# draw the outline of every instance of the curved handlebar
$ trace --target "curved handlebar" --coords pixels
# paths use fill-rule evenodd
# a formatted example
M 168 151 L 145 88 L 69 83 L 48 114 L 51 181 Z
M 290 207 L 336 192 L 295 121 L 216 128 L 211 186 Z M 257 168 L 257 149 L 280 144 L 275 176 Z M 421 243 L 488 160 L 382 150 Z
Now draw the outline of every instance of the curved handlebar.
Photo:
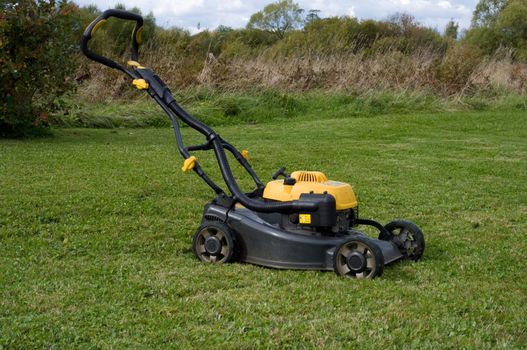
M 139 46 L 141 43 L 141 35 L 143 28 L 143 20 L 142 16 L 137 14 L 126 11 L 114 9 L 109 9 L 104 12 L 91 23 L 86 29 L 81 40 L 81 50 L 88 58 L 112 68 L 117 69 L 122 71 L 126 71 L 124 67 L 117 63 L 107 58 L 92 52 L 88 47 L 88 43 L 93 37 L 98 29 L 105 23 L 108 18 L 113 17 L 119 18 L 125 20 L 135 21 L 136 23 L 132 36 L 131 60 L 136 61 L 138 60 L 139 52 Z
M 169 116 L 172 120 L 180 153 L 187 159 L 190 155 L 189 149 L 184 147 L 176 118 L 179 118 L 189 126 L 205 135 L 214 148 L 220 169 L 226 184 L 235 199 L 248 208 L 261 212 L 279 212 L 286 213 L 304 211 L 312 212 L 318 209 L 317 203 L 303 200 L 298 200 L 282 202 L 267 202 L 252 199 L 243 192 L 238 185 L 231 170 L 225 153 L 224 148 L 238 152 L 234 147 L 227 144 L 209 127 L 200 121 L 194 118 L 178 105 L 165 84 L 155 75 L 151 69 L 140 69 L 136 71 L 131 71 L 119 64 L 107 58 L 93 52 L 88 48 L 88 44 L 100 27 L 105 23 L 108 18 L 113 17 L 136 22 L 132 37 L 131 60 L 138 61 L 139 47 L 141 40 L 141 34 L 143 26 L 143 19 L 140 15 L 122 10 L 111 9 L 104 12 L 87 27 L 81 39 L 81 50 L 88 58 L 112 68 L 120 70 L 133 77 L 143 79 L 151 85 L 150 91 L 152 96 Z M 224 193 L 205 173 L 196 162 L 194 169 L 217 193 Z M 259 186 L 263 186 L 248 164 L 242 162 Z M 286 177 L 285 168 L 280 168 L 280 173 Z

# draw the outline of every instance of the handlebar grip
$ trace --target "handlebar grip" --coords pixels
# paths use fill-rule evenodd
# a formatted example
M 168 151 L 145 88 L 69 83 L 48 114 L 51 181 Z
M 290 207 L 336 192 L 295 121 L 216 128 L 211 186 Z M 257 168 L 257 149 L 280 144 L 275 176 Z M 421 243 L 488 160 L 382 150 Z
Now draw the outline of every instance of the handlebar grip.
M 99 55 L 89 50 L 88 45 L 89 40 L 91 40 L 97 31 L 110 17 L 114 17 L 125 20 L 131 20 L 136 22 L 132 35 L 131 60 L 136 61 L 138 60 L 139 50 L 139 46 L 142 40 L 141 36 L 144 22 L 142 16 L 131 12 L 115 9 L 110 9 L 105 11 L 91 23 L 84 31 L 81 41 L 81 50 L 87 57 L 95 61 L 115 69 L 124 70 L 122 66 L 115 62 L 105 57 Z
M 282 167 L 281 167 L 272 175 L 272 179 L 275 180 L 281 175 L 284 175 L 284 173 L 286 169 L 283 165 Z

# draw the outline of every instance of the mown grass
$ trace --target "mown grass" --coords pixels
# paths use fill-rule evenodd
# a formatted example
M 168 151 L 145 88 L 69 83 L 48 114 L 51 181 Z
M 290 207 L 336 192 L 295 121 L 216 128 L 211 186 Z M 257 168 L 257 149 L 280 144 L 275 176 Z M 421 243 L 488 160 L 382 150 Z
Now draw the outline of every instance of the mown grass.
M 527 216 L 527 122 L 525 112 L 517 112 L 452 113 L 280 121 L 264 124 L 218 127 L 220 134 L 241 148 L 248 148 L 255 168 L 266 180 L 276 168 L 324 170 L 329 177 L 353 183 L 359 197 L 362 215 L 386 221 L 404 216 L 422 227 L 428 243 L 423 260 L 417 263 L 401 262 L 387 267 L 382 278 L 367 281 L 347 280 L 328 272 L 283 271 L 242 264 L 215 266 L 197 262 L 191 251 L 191 237 L 200 219 L 201 209 L 212 193 L 195 175 L 183 175 L 170 129 L 59 129 L 53 138 L 30 140 L 1 140 L 0 150 L 0 348 L 336 348 L 442 348 L 527 348 L 527 273 L 525 267 Z M 211 156 L 198 154 L 199 159 L 214 169 Z M 185 128 L 184 136 L 190 142 L 199 140 Z

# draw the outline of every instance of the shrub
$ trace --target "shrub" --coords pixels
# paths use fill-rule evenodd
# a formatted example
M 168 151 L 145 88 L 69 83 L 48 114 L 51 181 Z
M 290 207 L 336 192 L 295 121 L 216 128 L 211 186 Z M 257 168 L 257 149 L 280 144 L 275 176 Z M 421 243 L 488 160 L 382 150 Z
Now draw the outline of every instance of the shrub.
M 442 61 L 437 65 L 436 72 L 436 77 L 443 87 L 444 93 L 450 94 L 463 91 L 468 87 L 469 79 L 482 60 L 482 55 L 479 49 L 466 45 L 457 44 L 450 47 Z
M 78 20 L 76 16 L 77 7 L 66 1 L 42 1 L 26 0 L 1 2 L 0 32 L 0 136 L 18 136 L 39 128 L 47 124 L 47 111 L 56 96 L 72 88 L 71 75 L 75 68 L 74 64 L 77 39 L 74 34 Z

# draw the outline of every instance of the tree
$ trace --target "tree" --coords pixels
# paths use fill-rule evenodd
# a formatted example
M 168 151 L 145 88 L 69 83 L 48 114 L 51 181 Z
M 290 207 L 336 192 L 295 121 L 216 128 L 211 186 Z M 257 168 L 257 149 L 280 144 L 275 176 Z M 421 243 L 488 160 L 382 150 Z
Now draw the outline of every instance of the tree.
M 473 13 L 472 22 L 472 27 L 489 27 L 493 26 L 496 22 L 499 15 L 509 0 L 480 0 L 477 5 Z
M 459 24 L 455 22 L 451 19 L 446 26 L 444 35 L 446 38 L 450 38 L 454 40 L 455 40 L 458 38 L 458 34 Z
M 490 54 L 494 53 L 499 47 L 506 47 L 515 49 L 519 57 L 523 58 L 527 58 L 527 20 L 527 0 L 481 0 L 475 9 L 472 23 L 472 27 L 467 33 L 467 41 L 481 48 L 485 53 Z
M 75 55 L 78 51 L 78 30 L 80 19 L 77 15 L 77 6 L 67 1 L 19 0 L 1 1 L 0 28 L 0 136 L 17 136 L 25 134 L 47 123 L 47 113 L 57 97 L 72 87 L 71 75 L 75 68 Z
M 307 15 L 306 16 L 306 23 L 311 23 L 317 20 L 319 20 L 321 19 L 319 15 L 319 14 L 321 11 L 316 9 L 312 9 L 310 10 L 309 10 Z
M 406 13 L 396 13 L 389 16 L 387 22 L 391 24 L 395 29 L 398 35 L 405 36 L 410 35 L 413 29 L 419 27 L 420 25 L 419 23 L 413 15 Z
M 510 0 L 499 15 L 496 22 L 496 31 L 500 33 L 503 45 L 517 49 L 519 54 L 524 58 L 527 58 L 527 0 Z
M 304 10 L 300 8 L 298 4 L 293 2 L 293 0 L 281 0 L 277 2 L 266 5 L 263 10 L 253 14 L 250 19 L 247 25 L 247 29 L 260 29 L 272 32 L 280 38 L 283 38 L 287 32 L 300 27 L 305 23 L 302 17 Z

